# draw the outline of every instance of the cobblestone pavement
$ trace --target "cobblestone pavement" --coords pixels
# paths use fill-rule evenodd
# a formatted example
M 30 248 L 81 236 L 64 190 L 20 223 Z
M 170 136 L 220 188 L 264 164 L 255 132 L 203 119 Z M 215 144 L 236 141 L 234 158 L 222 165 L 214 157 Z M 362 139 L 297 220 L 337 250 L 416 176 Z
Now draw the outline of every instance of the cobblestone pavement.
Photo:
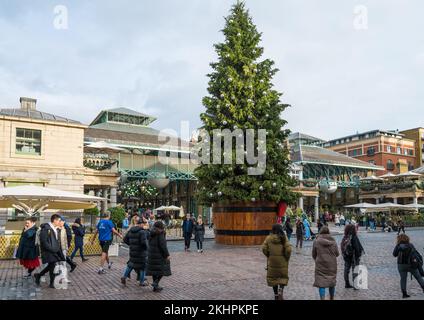
M 139 287 L 132 278 L 125 287 L 120 284 L 120 277 L 126 263 L 128 252 L 125 248 L 121 248 L 119 257 L 111 258 L 114 263 L 112 269 L 103 275 L 96 274 L 99 257 L 91 257 L 88 262 L 82 263 L 77 258 L 78 268 L 70 276 L 71 282 L 67 290 L 49 289 L 44 282 L 39 289 L 34 284 L 32 279 L 26 280 L 22 278 L 24 273 L 17 261 L 0 261 L 0 299 L 34 299 L 41 300 L 64 299 L 72 300 L 103 299 L 141 299 L 145 300 L 158 299 L 172 300 L 181 299 L 273 299 L 272 289 L 266 286 L 265 275 L 265 260 L 259 247 L 229 247 L 218 245 L 210 240 L 205 242 L 205 252 L 201 254 L 197 253 L 193 242 L 192 252 L 187 253 L 183 252 L 183 243 L 179 241 L 170 241 L 172 276 L 163 279 L 161 283 L 165 289 L 160 293 L 153 293 L 150 287 Z M 338 283 L 336 290 L 336 298 L 353 300 L 370 299 L 400 299 L 399 278 L 396 266 L 396 260 L 392 255 L 396 233 L 359 233 L 367 255 L 362 259 L 368 270 L 368 289 L 356 291 L 345 289 L 342 272 L 343 264 L 341 257 L 339 261 Z M 306 242 L 301 252 L 294 251 L 290 262 L 289 273 L 290 277 L 289 284 L 285 291 L 285 299 L 300 299 L 313 300 L 318 299 L 317 289 L 312 287 L 314 268 L 311 252 L 312 242 Z M 410 230 L 408 233 L 416 247 L 422 251 L 424 244 L 424 230 Z M 424 294 L 415 280 L 411 281 L 408 275 L 408 290 L 413 299 L 424 299 Z M 341 235 L 335 235 L 336 240 L 340 243 Z

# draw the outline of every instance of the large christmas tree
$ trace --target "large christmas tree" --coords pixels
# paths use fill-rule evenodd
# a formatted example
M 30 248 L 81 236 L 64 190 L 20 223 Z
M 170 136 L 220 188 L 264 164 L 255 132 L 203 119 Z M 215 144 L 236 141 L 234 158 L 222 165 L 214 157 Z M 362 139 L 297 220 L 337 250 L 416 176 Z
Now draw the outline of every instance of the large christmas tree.
M 286 142 L 290 131 L 284 128 L 287 122 L 281 118 L 281 114 L 288 105 L 281 103 L 280 98 L 282 94 L 273 89 L 272 78 L 278 70 L 274 66 L 274 62 L 268 59 L 260 60 L 264 50 L 260 45 L 261 36 L 253 22 L 243 2 L 238 2 L 232 7 L 223 30 L 225 41 L 215 45 L 218 58 L 218 62 L 211 63 L 212 73 L 208 74 L 209 80 L 208 95 L 202 99 L 206 110 L 200 116 L 203 123 L 202 129 L 212 138 L 214 129 L 245 129 L 266 129 L 266 139 L 262 140 L 255 136 L 255 153 L 258 145 L 266 148 L 260 149 L 266 156 L 266 166 L 262 175 L 248 175 L 249 166 L 245 161 L 242 165 L 236 163 L 236 147 L 233 143 L 233 164 L 202 164 L 196 169 L 195 173 L 199 180 L 198 189 L 198 198 L 200 203 L 207 204 L 223 200 L 236 201 L 254 201 L 261 200 L 294 202 L 297 196 L 290 188 L 295 185 L 295 181 L 289 176 L 289 151 Z

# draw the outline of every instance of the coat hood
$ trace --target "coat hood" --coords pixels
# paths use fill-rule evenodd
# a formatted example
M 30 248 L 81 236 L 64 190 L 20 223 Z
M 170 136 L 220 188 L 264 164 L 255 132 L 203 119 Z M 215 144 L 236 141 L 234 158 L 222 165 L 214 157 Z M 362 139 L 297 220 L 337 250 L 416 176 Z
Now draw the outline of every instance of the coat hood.
M 162 229 L 158 229 L 160 228 L 153 227 L 150 233 L 151 238 L 152 237 L 155 237 L 161 234 L 162 233 L 164 233 L 164 230 Z
M 399 250 L 402 251 L 407 250 L 411 248 L 411 245 L 409 244 L 401 243 L 403 244 L 399 244 Z
M 142 229 L 143 231 L 143 228 L 139 226 L 135 226 L 133 227 L 127 232 L 132 233 L 137 233 L 141 231 Z
M 281 240 L 279 235 L 273 234 L 272 233 L 269 237 L 269 240 L 267 240 L 271 243 L 276 244 L 281 244 Z
M 317 241 L 316 239 L 317 244 L 319 244 L 323 246 L 330 246 L 334 245 L 335 241 L 335 240 L 331 235 L 327 234 L 321 234 L 317 236 Z

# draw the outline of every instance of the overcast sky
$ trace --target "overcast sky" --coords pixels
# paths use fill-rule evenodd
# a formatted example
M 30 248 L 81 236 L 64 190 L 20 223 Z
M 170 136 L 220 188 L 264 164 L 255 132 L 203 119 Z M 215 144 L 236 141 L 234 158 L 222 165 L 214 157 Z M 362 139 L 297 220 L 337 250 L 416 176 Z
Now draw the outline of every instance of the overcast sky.
M 179 120 L 189 120 L 192 130 L 200 125 L 199 114 L 203 109 L 201 101 L 206 92 L 209 63 L 217 59 L 212 44 L 224 40 L 220 31 L 233 0 L 147 0 L 94 1 L 78 0 L 66 1 L 0 0 L 0 107 L 18 107 L 20 95 L 38 98 L 38 109 L 89 124 L 101 109 L 124 106 L 159 117 L 153 126 L 158 129 L 171 128 L 179 131 Z M 328 139 L 374 129 L 401 129 L 424 126 L 424 0 L 349 1 L 319 0 L 247 0 L 247 5 L 259 31 L 263 32 L 264 57 L 273 59 L 280 71 L 274 79 L 275 88 L 284 93 L 282 101 L 293 106 L 283 114 L 291 131 L 298 131 Z M 68 29 L 56 29 L 54 7 L 63 4 L 68 8 Z M 359 5 L 365 5 L 368 15 L 368 29 L 358 29 L 353 26 L 359 20 L 354 8 Z

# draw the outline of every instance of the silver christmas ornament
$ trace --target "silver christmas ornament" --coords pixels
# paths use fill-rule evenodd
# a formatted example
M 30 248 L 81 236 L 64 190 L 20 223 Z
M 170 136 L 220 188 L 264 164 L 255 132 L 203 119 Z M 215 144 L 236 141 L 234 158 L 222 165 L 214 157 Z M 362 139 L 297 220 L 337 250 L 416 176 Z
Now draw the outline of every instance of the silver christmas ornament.
M 260 186 L 259 189 L 261 191 L 263 191 L 264 187 L 263 189 L 263 186 Z
M 253 197 L 252 199 L 251 197 L 251 201 L 254 202 L 257 200 Z
M 222 194 L 223 193 L 219 191 L 218 194 L 218 196 L 221 196 Z
M 271 185 L 274 187 L 278 186 L 277 185 L 275 182 Z

